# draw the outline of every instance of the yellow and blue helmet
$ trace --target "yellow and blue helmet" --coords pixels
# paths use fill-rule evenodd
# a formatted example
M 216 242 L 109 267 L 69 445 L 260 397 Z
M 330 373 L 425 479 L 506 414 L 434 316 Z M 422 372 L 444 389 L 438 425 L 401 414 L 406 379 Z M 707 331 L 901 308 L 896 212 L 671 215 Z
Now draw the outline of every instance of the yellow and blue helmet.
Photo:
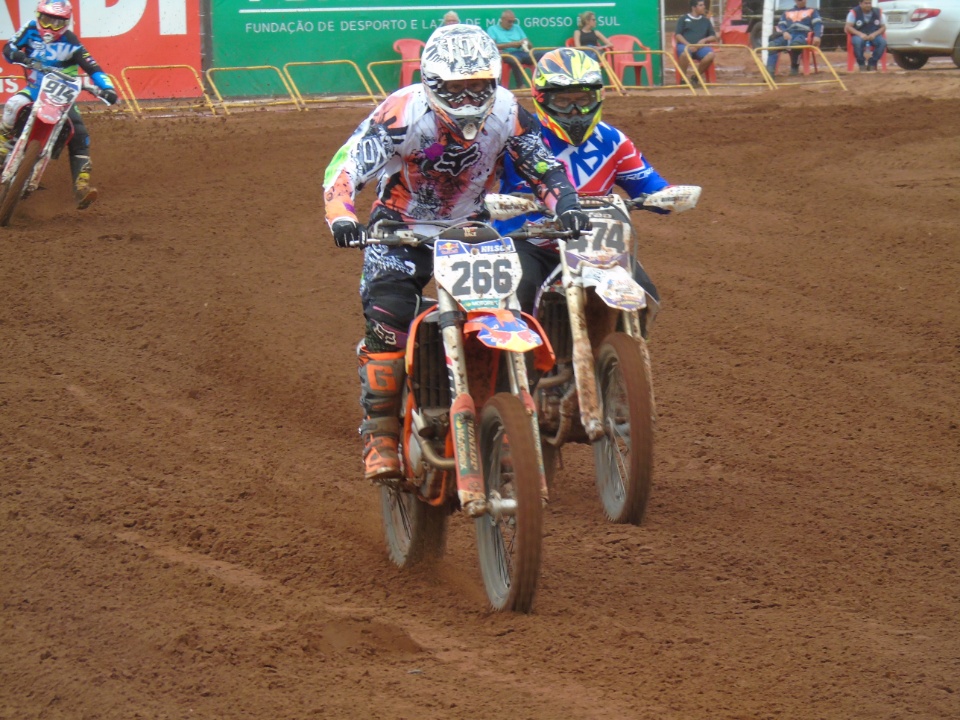
M 579 49 L 561 48 L 545 54 L 537 64 L 532 81 L 534 106 L 540 121 L 562 140 L 574 145 L 580 145 L 593 131 L 600 120 L 603 97 L 603 78 L 599 62 Z

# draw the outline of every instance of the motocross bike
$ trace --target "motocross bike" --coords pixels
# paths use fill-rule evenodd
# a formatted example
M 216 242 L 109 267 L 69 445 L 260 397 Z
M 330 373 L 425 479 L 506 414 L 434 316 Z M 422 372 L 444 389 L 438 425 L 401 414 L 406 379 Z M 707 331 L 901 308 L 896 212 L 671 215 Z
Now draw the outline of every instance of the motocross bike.
M 571 240 L 557 239 L 560 263 L 540 288 L 533 313 L 545 330 L 556 356 L 556 367 L 539 379 L 534 391 L 542 439 L 545 473 L 551 484 L 562 447 L 567 442 L 589 443 L 594 449 L 596 486 L 606 515 L 613 523 L 641 523 L 651 488 L 655 408 L 650 358 L 645 338 L 654 314 L 646 293 L 633 277 L 638 245 L 628 211 L 645 205 L 680 212 L 695 208 L 702 188 L 695 186 L 674 186 L 630 201 L 615 195 L 580 198 L 581 205 L 591 219 L 593 231 Z M 545 208 L 526 197 L 513 196 L 515 207 L 545 214 Z M 521 231 L 510 235 L 518 239 L 537 226 L 527 223 Z
M 534 401 L 529 389 L 526 356 L 531 352 L 534 366 L 544 373 L 553 365 L 553 355 L 537 321 L 521 312 L 515 295 L 521 276 L 520 260 L 511 238 L 500 236 L 488 223 L 468 222 L 443 227 L 441 223 L 406 223 L 383 220 L 372 227 L 366 244 L 432 246 L 437 301 L 424 300 L 425 307 L 411 324 L 405 355 L 406 379 L 402 397 L 400 449 L 404 478 L 396 487 L 381 486 L 381 511 L 390 558 L 402 568 L 443 552 L 447 516 L 459 508 L 475 522 L 481 572 L 489 602 L 494 609 L 530 612 L 539 575 L 543 507 L 548 498 Z M 442 226 L 433 236 L 413 232 L 424 225 Z M 572 232 L 543 230 L 570 239 Z M 486 200 L 488 208 L 503 196 L 490 196 Z
M 50 160 L 57 159 L 73 134 L 73 127 L 68 116 L 83 89 L 103 100 L 100 88 L 35 61 L 30 61 L 26 66 L 44 75 L 36 101 L 21 108 L 13 129 L 17 140 L 7 157 L 0 176 L 0 226 L 7 226 L 19 201 L 35 191 Z

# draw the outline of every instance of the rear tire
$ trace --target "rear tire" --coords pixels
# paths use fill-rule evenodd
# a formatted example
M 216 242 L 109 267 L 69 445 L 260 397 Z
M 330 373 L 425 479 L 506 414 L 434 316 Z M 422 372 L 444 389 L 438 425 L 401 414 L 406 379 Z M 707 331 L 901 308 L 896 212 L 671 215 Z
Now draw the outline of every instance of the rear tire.
M 606 338 L 600 348 L 596 366 L 598 389 L 603 411 L 602 420 L 606 434 L 594 444 L 597 489 L 606 515 L 612 522 L 638 524 L 642 521 L 650 492 L 653 463 L 654 402 L 650 366 L 642 347 L 644 341 L 616 331 Z
M 929 59 L 928 56 L 916 53 L 904 53 L 891 51 L 891 55 L 898 66 L 903 69 L 908 70 L 917 70 L 926 65 Z
M 20 199 L 23 190 L 33 170 L 35 164 L 42 150 L 41 143 L 37 140 L 31 140 L 25 149 L 24 155 L 17 171 L 0 189 L 0 226 L 7 226 Z
M 515 514 L 496 517 L 485 514 L 475 520 L 480 564 L 487 595 L 494 610 L 531 611 L 539 575 L 542 544 L 542 509 L 538 460 L 531 420 L 522 402 L 509 393 L 497 393 L 484 406 L 479 423 L 479 451 L 481 456 L 487 501 L 496 496 L 516 502 Z
M 959 34 L 955 42 L 952 54 L 952 59 L 955 65 L 960 69 L 960 36 Z
M 439 558 L 444 552 L 446 525 L 448 513 L 445 505 L 433 506 L 424 502 L 411 493 L 381 487 L 381 507 L 386 543 L 391 560 L 400 568 L 412 567 L 425 559 Z

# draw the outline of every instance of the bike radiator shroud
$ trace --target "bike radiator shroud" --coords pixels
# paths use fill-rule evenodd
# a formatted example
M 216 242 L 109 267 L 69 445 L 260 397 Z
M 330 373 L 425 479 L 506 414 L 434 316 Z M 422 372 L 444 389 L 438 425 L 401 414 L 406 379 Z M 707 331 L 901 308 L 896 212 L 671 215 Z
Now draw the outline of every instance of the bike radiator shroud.
M 449 382 L 445 359 L 445 354 L 439 321 L 439 313 L 435 311 L 428 315 L 418 324 L 415 337 L 414 364 L 411 384 L 417 406 L 421 408 L 449 408 L 451 403 Z

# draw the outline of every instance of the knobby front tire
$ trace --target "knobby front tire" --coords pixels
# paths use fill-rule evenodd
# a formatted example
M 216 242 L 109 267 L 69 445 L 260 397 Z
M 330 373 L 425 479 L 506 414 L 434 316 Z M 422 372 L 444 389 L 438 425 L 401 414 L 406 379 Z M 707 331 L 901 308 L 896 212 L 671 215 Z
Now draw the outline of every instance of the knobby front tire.
M 654 403 L 650 365 L 640 341 L 624 333 L 616 332 L 606 338 L 600 348 L 596 368 L 598 391 L 602 405 L 605 436 L 594 444 L 597 489 L 606 515 L 612 522 L 641 524 L 650 493 L 653 459 Z
M 31 174 L 42 149 L 41 143 L 37 140 L 33 140 L 28 143 L 18 170 L 0 190 L 0 226 L 7 226 L 20 199 L 24 188 Z
M 534 434 L 524 405 L 518 398 L 508 393 L 497 393 L 485 404 L 479 420 L 479 451 L 481 455 L 487 501 L 497 497 L 516 502 L 515 513 L 497 518 L 490 514 L 476 518 L 477 540 L 481 570 L 487 594 L 493 609 L 529 612 L 532 607 L 540 570 L 543 512 L 540 495 L 539 469 Z

